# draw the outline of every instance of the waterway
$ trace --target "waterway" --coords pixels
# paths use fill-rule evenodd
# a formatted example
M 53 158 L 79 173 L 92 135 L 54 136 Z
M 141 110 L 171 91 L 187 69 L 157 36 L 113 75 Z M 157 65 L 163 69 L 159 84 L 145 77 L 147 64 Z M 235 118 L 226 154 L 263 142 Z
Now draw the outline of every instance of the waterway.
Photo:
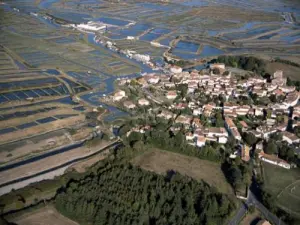
M 66 152 L 70 151 L 71 150 L 82 146 L 84 142 L 80 142 L 67 146 L 68 147 L 63 147 L 53 151 L 45 153 L 45 154 L 40 155 L 30 158 L 29 159 L 14 163 L 10 164 L 9 164 L 5 166 L 0 167 L 0 172 L 1 172 L 18 167 L 38 161 L 45 158 Z M 1 184 L 0 186 L 1 188 Z
M 141 76 L 141 73 L 148 73 L 154 72 L 151 68 L 140 62 L 138 62 L 125 56 L 121 54 L 119 54 L 119 58 L 120 57 L 135 64 L 139 65 L 141 69 L 140 73 L 136 73 L 120 76 L 114 76 L 107 74 L 103 73 L 108 78 L 102 81 L 106 84 L 105 90 L 99 91 L 94 92 L 80 96 L 80 97 L 83 101 L 87 102 L 91 105 L 96 106 L 101 106 L 109 110 L 111 114 L 104 118 L 104 120 L 108 122 L 120 117 L 123 117 L 128 115 L 128 113 L 121 110 L 115 107 L 106 104 L 100 101 L 100 98 L 104 95 L 108 95 L 112 94 L 115 90 L 114 86 L 114 82 L 118 79 L 122 79 L 124 78 L 129 79 L 136 78 Z M 106 48 L 99 43 L 95 43 L 95 35 L 93 34 L 89 34 L 88 37 L 88 41 L 89 43 L 112 53 L 112 54 L 116 54 L 118 53 L 112 51 L 112 50 Z
M 81 157 L 74 159 L 55 167 L 47 169 L 36 174 L 16 179 L 0 185 L 0 196 L 4 194 L 8 193 L 14 189 L 19 189 L 28 185 L 35 182 L 41 181 L 47 179 L 52 179 L 63 174 L 64 174 L 65 170 L 73 164 L 77 162 L 81 161 L 96 155 L 105 150 L 109 148 L 114 148 L 119 146 L 123 144 L 119 142 L 116 142 L 94 153 Z M 73 149 L 77 147 L 73 147 L 73 148 L 68 150 L 68 151 Z

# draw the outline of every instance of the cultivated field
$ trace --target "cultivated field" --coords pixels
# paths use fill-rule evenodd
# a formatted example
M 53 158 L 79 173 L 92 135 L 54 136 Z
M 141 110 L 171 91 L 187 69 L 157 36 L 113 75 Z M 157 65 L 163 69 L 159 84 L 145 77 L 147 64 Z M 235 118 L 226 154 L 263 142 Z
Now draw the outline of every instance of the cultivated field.
M 265 185 L 267 190 L 275 196 L 277 197 L 278 206 L 300 217 L 300 206 L 299 208 L 300 202 L 300 169 L 293 169 L 289 170 L 271 165 L 272 164 L 263 163 L 264 179 Z
M 58 213 L 54 207 L 45 207 L 32 212 L 26 213 L 19 217 L 12 219 L 11 223 L 12 222 L 19 224 L 26 225 L 35 225 L 33 224 L 40 225 L 77 225 L 79 224 L 65 217 L 59 213 Z
M 173 170 L 191 177 L 198 180 L 203 180 L 209 184 L 217 188 L 222 192 L 227 193 L 233 193 L 231 186 L 227 182 L 220 168 L 220 165 L 216 163 L 187 156 L 175 153 L 165 151 L 157 150 L 151 150 L 133 159 L 132 163 L 144 169 L 162 174 L 167 172 L 169 170 Z

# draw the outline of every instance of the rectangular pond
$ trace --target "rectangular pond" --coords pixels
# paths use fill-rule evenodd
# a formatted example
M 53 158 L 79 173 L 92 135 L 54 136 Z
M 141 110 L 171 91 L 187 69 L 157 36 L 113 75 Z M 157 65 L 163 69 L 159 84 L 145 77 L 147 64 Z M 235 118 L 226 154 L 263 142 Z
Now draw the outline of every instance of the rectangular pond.
M 224 51 L 214 47 L 207 45 L 205 45 L 202 50 L 200 54 L 201 57 L 207 57 L 219 55 L 224 54 Z
M 45 118 L 37 120 L 35 121 L 42 124 L 52 122 L 58 120 L 52 117 L 48 117 L 46 118 Z
M 6 89 L 23 88 L 34 87 L 51 84 L 59 84 L 59 81 L 55 78 L 46 78 L 42 79 L 37 79 L 21 81 L 8 82 L 4 83 L 0 83 L 0 89 Z
M 17 130 L 17 129 L 13 127 L 8 127 L 10 128 L 5 128 L 0 130 L 0 135 L 1 135 L 12 132 Z
M 18 129 L 24 129 L 28 128 L 39 125 L 35 122 L 29 122 L 31 123 L 27 123 L 17 126 Z
M 200 47 L 200 45 L 195 43 L 184 41 L 179 41 L 176 46 L 175 49 L 175 50 L 189 52 L 195 53 L 197 52 L 199 47 Z
M 98 21 L 108 24 L 119 26 L 125 26 L 129 24 L 129 22 L 127 21 L 114 18 L 106 17 L 101 17 L 95 20 Z
M 147 24 L 135 24 L 135 25 L 128 27 L 130 28 L 120 30 L 119 33 L 121 35 L 126 36 L 124 37 L 131 36 L 137 36 L 144 32 L 145 31 L 151 28 L 151 26 Z
M 158 34 L 150 32 L 151 33 L 148 33 L 144 35 L 141 37 L 140 36 L 140 40 L 147 41 L 151 42 L 152 41 L 160 37 L 161 35 L 162 34 Z

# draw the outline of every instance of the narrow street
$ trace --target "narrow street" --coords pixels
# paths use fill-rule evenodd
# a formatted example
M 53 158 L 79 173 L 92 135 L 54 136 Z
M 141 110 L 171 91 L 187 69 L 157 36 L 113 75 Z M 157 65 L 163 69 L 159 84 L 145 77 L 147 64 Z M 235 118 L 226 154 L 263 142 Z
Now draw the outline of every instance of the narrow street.
M 228 224 L 231 225 L 238 225 L 243 218 L 247 212 L 249 206 L 253 205 L 263 214 L 264 218 L 272 223 L 272 224 L 277 225 L 285 225 L 285 224 L 282 220 L 272 213 L 261 203 L 259 201 L 255 196 L 249 188 L 248 192 L 248 196 L 246 202 L 242 202 L 242 203 L 236 214 Z

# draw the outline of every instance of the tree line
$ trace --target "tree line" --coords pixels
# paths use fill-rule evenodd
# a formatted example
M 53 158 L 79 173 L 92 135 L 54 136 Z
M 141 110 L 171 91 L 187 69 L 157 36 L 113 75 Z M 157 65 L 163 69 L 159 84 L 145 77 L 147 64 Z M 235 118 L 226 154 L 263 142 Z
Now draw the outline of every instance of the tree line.
M 104 167 L 99 169 L 94 173 L 82 179 L 70 182 L 66 188 L 61 189 L 55 200 L 55 207 L 64 215 L 83 224 L 111 224 L 116 225 L 153 224 L 183 224 L 187 225 L 192 224 L 206 225 L 220 224 L 224 224 L 235 208 L 235 205 L 227 195 L 219 193 L 204 182 L 200 182 L 171 171 L 165 176 L 146 171 L 127 163 L 123 164 L 117 163 L 113 164 L 107 163 Z
M 219 56 L 218 58 L 211 61 L 211 63 L 223 63 L 227 66 L 238 68 L 254 72 L 263 76 L 265 75 L 265 61 L 261 59 L 256 58 L 251 56 Z

